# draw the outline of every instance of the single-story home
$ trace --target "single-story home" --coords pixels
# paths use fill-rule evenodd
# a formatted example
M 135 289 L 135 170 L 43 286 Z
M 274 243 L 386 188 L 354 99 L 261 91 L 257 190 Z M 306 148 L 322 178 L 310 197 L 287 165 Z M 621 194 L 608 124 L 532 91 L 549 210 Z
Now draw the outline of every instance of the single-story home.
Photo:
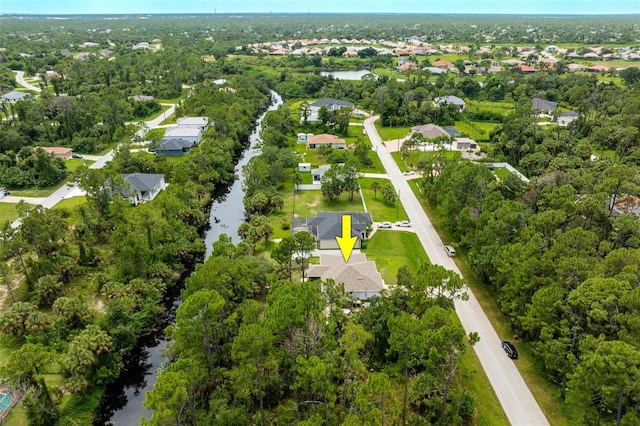
M 200 141 L 202 134 L 202 129 L 198 128 L 186 127 L 168 127 L 165 131 L 165 139 L 181 139 L 192 142 L 196 144 Z
M 317 212 L 315 217 L 310 217 L 306 218 L 306 227 L 309 233 L 315 237 L 318 243 L 318 249 L 339 249 L 336 237 L 342 236 L 342 217 L 346 215 L 351 216 L 351 236 L 357 237 L 355 248 L 361 248 L 361 241 L 368 238 L 368 229 L 372 222 L 372 217 L 369 213 L 341 212 Z
M 575 64 L 573 63 L 567 65 L 568 70 L 572 72 L 580 71 L 584 71 L 587 67 L 583 65 L 579 64 Z
M 39 147 L 43 150 L 53 158 L 60 158 L 64 160 L 72 158 L 72 152 L 73 152 L 71 148 L 63 147 Z
M 322 145 L 328 145 L 334 149 L 346 149 L 346 143 L 344 139 L 341 139 L 334 135 L 328 134 L 318 134 L 320 135 L 315 135 L 307 139 L 307 149 L 316 149 Z
M 312 176 L 312 182 L 315 183 L 320 183 L 324 174 L 325 174 L 327 170 L 329 170 L 331 166 L 329 165 L 321 165 L 317 168 L 311 170 Z
M 558 104 L 557 102 L 547 101 L 543 99 L 535 97 L 537 98 L 533 98 L 532 103 L 533 110 L 541 113 L 552 114 L 556 108 Z
M 477 142 L 474 140 L 467 137 L 460 137 L 455 139 L 454 140 L 452 146 L 454 150 L 475 150 L 479 148 Z
M 412 128 L 412 131 L 421 133 L 425 138 L 430 139 L 434 139 L 440 137 L 447 137 L 451 136 L 441 127 L 433 124 L 427 124 L 420 126 L 416 126 Z
M 157 196 L 159 192 L 167 186 L 164 179 L 164 174 L 131 173 L 133 174 L 122 174 L 123 179 L 130 184 L 130 189 L 128 197 L 134 205 L 153 200 Z
M 436 106 L 449 105 L 455 105 L 459 111 L 463 111 L 466 106 L 466 102 L 462 99 L 456 96 L 448 95 L 449 96 L 438 97 L 434 99 L 434 103 Z
M 314 102 L 309 105 L 309 115 L 307 118 L 307 122 L 315 122 L 319 121 L 319 112 L 322 107 L 326 108 L 330 111 L 336 111 L 345 108 L 354 109 L 354 104 L 350 102 L 342 100 L 331 98 L 324 98 L 318 100 Z
M 416 70 L 418 69 L 418 65 L 415 62 L 411 61 L 407 61 L 402 64 L 396 67 L 400 71 Z
M 159 154 L 163 154 L 167 156 L 181 156 L 186 153 L 188 153 L 195 143 L 193 141 L 181 139 L 164 139 L 158 142 L 158 146 L 154 151 Z
M 354 302 L 365 301 L 369 300 L 374 297 L 379 297 L 385 285 L 381 275 L 377 270 L 375 262 L 367 260 L 365 254 L 359 253 L 353 253 L 348 262 L 345 262 L 341 254 L 324 254 L 320 256 L 320 264 L 310 266 L 307 273 L 309 280 L 325 280 L 332 279 L 338 284 L 342 283 L 346 292 L 353 298 Z
M 426 67 L 422 69 L 426 71 L 433 75 L 438 75 L 443 74 L 448 72 L 446 68 L 430 67 Z
M 134 96 L 129 96 L 128 99 L 138 102 L 151 101 L 155 98 L 153 96 L 141 95 L 132 95 Z
M 557 117 L 556 120 L 559 126 L 566 126 L 570 123 L 578 119 L 579 118 L 579 114 L 577 112 L 573 111 L 568 111 L 560 113 Z
M 10 103 L 14 103 L 25 98 L 30 95 L 29 93 L 16 91 L 14 90 L 2 95 L 2 101 L 5 102 Z
M 450 69 L 455 68 L 455 66 L 452 62 L 444 60 L 438 60 L 433 62 L 432 61 L 432 66 L 439 68 Z
M 210 118 L 201 116 L 199 117 L 181 117 L 177 119 L 177 126 L 180 128 L 194 128 L 198 129 L 205 130 L 210 126 L 209 119 Z

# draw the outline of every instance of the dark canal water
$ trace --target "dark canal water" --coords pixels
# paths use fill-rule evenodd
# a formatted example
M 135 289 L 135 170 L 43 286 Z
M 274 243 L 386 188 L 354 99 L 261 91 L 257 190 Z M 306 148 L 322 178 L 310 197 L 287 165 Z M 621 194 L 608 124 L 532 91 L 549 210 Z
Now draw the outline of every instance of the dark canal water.
M 157 380 L 158 370 L 168 362 L 161 352 L 167 343 L 163 330 L 175 320 L 176 309 L 180 304 L 180 288 L 176 288 L 165 296 L 165 310 L 156 330 L 140 339 L 138 345 L 124 361 L 124 367 L 118 379 L 108 387 L 104 395 L 94 421 L 94 425 L 108 425 L 129 426 L 138 425 L 142 416 L 150 419 L 152 412 L 143 406 L 147 390 L 152 390 Z M 241 172 L 242 168 L 251 158 L 259 153 L 257 142 L 265 112 L 256 122 L 256 127 L 250 138 L 250 144 L 235 167 L 237 178 L 226 193 L 217 198 L 211 206 L 209 223 L 210 228 L 205 237 L 206 250 L 205 259 L 210 256 L 213 244 L 221 234 L 230 234 L 235 244 L 241 240 L 236 231 L 245 218 L 243 203 L 244 193 L 242 189 L 243 178 Z M 283 103 L 282 99 L 277 93 L 272 92 L 272 104 L 267 111 L 275 110 Z

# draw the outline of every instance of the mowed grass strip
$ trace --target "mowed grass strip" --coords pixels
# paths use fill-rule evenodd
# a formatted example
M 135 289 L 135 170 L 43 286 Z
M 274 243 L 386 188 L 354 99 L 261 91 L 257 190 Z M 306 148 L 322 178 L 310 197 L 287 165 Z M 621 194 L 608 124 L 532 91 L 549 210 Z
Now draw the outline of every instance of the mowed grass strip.
M 366 254 L 367 259 L 375 261 L 379 272 L 381 273 L 385 282 L 388 286 L 397 284 L 396 278 L 398 269 L 403 265 L 407 265 L 412 273 L 416 273 L 420 265 L 426 263 L 430 263 L 426 253 L 416 234 L 408 231 L 383 230 L 379 230 L 367 241 L 366 248 L 361 251 Z
M 11 221 L 11 222 L 15 220 L 19 217 L 18 213 L 16 209 L 17 204 L 13 203 L 0 203 L 0 225 L 7 221 Z

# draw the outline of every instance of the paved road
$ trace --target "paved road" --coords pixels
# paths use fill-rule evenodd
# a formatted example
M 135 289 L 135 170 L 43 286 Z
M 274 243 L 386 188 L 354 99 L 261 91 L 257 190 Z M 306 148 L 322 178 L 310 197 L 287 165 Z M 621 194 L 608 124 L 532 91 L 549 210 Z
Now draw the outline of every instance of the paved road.
M 536 426 L 549 424 L 512 360 L 507 357 L 500 345 L 501 341 L 472 292 L 468 289 L 469 301 L 455 301 L 455 309 L 466 332 L 478 331 L 481 341 L 474 345 L 474 349 L 511 424 L 517 426 Z M 461 275 L 455 263 L 445 253 L 442 242 L 391 155 L 382 142 L 374 124 L 378 116 L 365 120 L 365 128 L 395 189 L 399 192 L 399 197 L 416 232 L 432 263 L 440 265 Z
M 63 199 L 66 198 L 86 195 L 83 191 L 74 184 L 63 186 L 45 198 L 39 199 L 37 203 L 47 208 L 51 208 Z M 135 134 L 143 138 L 148 130 L 156 127 L 167 117 L 174 113 L 176 105 L 172 105 L 167 111 L 156 118 L 145 122 L 147 126 L 144 126 Z M 93 159 L 96 161 L 88 167 L 91 169 L 98 169 L 104 167 L 106 163 L 112 160 L 114 155 L 114 149 L 101 156 L 87 156 L 86 159 Z M 19 226 L 21 222 L 19 218 L 11 224 L 14 228 Z M 6 201 L 11 202 L 5 197 L 0 202 Z M 18 79 L 19 74 L 15 77 Z
M 41 88 L 37 86 L 35 86 L 27 82 L 24 78 L 24 71 L 16 71 L 16 81 L 21 85 L 28 89 L 33 91 L 40 92 Z

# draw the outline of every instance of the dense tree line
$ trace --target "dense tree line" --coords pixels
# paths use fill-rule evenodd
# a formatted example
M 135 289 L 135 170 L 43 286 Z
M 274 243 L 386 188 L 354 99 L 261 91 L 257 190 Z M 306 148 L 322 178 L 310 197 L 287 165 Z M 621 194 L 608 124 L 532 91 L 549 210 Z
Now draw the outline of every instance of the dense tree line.
M 71 210 L 18 205 L 22 225 L 14 230 L 7 221 L 0 232 L 0 279 L 9 296 L 6 308 L 0 316 L 0 331 L 15 350 L 9 356 L 1 375 L 10 384 L 25 391 L 25 405 L 30 422 L 37 425 L 66 424 L 74 422 L 90 423 L 104 387 L 118 377 L 123 359 L 163 310 L 162 298 L 167 288 L 175 285 L 204 256 L 204 246 L 200 235 L 207 225 L 206 209 L 213 195 L 220 187 L 233 181 L 234 161 L 246 144 L 254 120 L 267 107 L 270 97 L 267 85 L 248 75 L 233 82 L 238 91 L 231 96 L 205 85 L 193 89 L 193 95 L 182 103 L 181 112 L 191 116 L 197 112 L 220 120 L 206 134 L 199 145 L 185 161 L 170 164 L 162 158 L 132 153 L 125 146 L 117 151 L 112 162 L 102 169 L 79 168 L 71 178 L 87 193 L 87 202 Z M 150 203 L 133 207 L 121 196 L 128 191 L 120 173 L 165 173 L 169 185 Z M 63 375 L 60 387 L 45 383 L 43 374 L 53 372 Z M 72 396 L 62 412 L 57 408 L 62 398 Z M 19 162 L 23 153 L 31 152 L 31 148 L 23 148 L 18 156 Z M 32 172 L 46 173 L 33 166 Z
M 230 423 L 259 424 L 282 423 L 364 424 L 380 422 L 413 422 L 421 419 L 432 424 L 467 424 L 473 417 L 475 400 L 456 377 L 457 361 L 477 336 L 467 339 L 452 310 L 453 297 L 463 297 L 461 279 L 440 267 L 425 264 L 414 277 L 404 266 L 399 273 L 399 288 L 378 299 L 368 308 L 348 316 L 342 311 L 353 304 L 342 285 L 332 282 L 287 280 L 287 268 L 278 269 L 268 258 L 248 256 L 242 246 L 234 247 L 224 234 L 214 245 L 213 255 L 188 280 L 175 325 L 167 330 L 173 339 L 169 352 L 175 359 L 161 375 L 153 391 L 149 393 L 145 405 L 155 412 L 148 424 L 221 424 Z M 277 257 L 283 265 L 292 264 L 290 254 Z
M 637 388 L 630 382 L 639 368 L 638 331 L 635 323 L 640 309 L 638 302 L 638 260 L 640 221 L 632 214 L 616 211 L 623 199 L 639 194 L 640 176 L 636 167 L 603 159 L 596 162 L 589 160 L 590 151 L 573 142 L 570 147 L 551 145 L 552 135 L 537 129 L 533 127 L 517 126 L 498 148 L 524 140 L 533 149 L 515 160 L 535 177 L 529 185 L 512 175 L 498 182 L 485 165 L 461 161 L 446 161 L 438 175 L 425 178 L 423 185 L 425 193 L 462 249 L 466 250 L 477 275 L 495 287 L 498 305 L 507 316 L 513 333 L 532 343 L 533 352 L 539 357 L 550 380 L 559 385 L 566 400 L 582 407 L 580 422 L 600 419 L 618 424 L 637 423 L 639 402 Z M 530 169 L 526 158 L 537 155 L 549 155 L 549 163 Z M 503 131 L 507 132 L 513 118 L 507 118 Z

